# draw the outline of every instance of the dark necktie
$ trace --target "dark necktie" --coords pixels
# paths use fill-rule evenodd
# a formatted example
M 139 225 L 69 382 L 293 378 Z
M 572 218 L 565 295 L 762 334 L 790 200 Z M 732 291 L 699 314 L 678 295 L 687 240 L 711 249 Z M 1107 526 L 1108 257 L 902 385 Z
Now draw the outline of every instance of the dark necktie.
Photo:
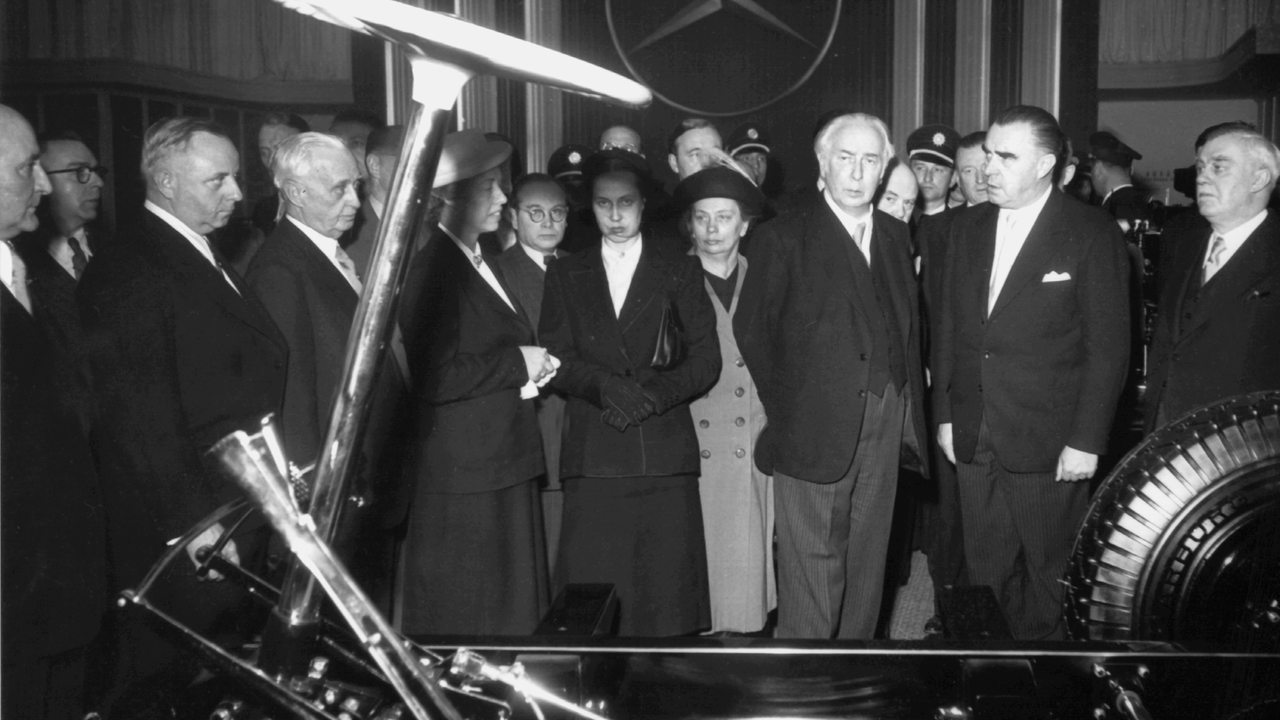
M 548 254 L 543 256 L 543 260 L 544 268 L 548 270 L 554 264 L 557 259 L 554 254 Z
M 82 277 L 88 261 L 78 239 L 73 235 L 68 238 L 68 245 L 72 253 L 72 261 L 73 275 L 77 281 Z

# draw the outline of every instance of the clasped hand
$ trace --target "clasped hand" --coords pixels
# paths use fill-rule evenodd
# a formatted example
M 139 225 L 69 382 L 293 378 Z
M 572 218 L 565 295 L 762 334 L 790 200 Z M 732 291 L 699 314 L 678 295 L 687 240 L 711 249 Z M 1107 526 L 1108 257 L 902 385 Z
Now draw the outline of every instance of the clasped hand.
M 519 346 L 524 359 L 529 380 L 539 387 L 544 386 L 555 374 L 561 363 L 544 348 L 536 346 Z
M 605 381 L 601 389 L 602 421 L 620 432 L 625 430 L 630 424 L 638 425 L 657 411 L 657 399 L 634 380 L 615 376 Z

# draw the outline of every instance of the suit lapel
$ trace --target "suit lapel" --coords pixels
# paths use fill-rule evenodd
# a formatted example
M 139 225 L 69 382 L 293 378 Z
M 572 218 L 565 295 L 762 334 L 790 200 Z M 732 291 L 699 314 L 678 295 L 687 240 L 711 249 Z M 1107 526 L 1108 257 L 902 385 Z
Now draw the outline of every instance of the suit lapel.
M 850 248 L 856 249 L 848 233 L 825 201 L 819 198 L 811 215 L 813 222 L 808 226 L 809 245 L 814 255 L 813 259 L 824 269 L 829 280 L 829 286 L 836 288 L 851 304 L 857 305 L 853 263 L 855 259 L 861 261 L 865 266 L 865 260 L 854 258 L 850 253 Z
M 317 286 L 323 297 L 339 299 L 343 310 L 353 316 L 359 297 L 344 275 L 339 270 L 309 238 L 291 222 L 287 222 L 286 234 L 278 239 L 288 243 L 288 248 L 296 257 L 301 269 Z
M 1245 241 L 1231 258 L 1213 277 L 1210 282 L 1201 292 L 1206 295 L 1180 329 L 1180 335 L 1185 336 L 1215 315 L 1220 305 L 1235 302 L 1243 295 L 1251 291 L 1258 283 L 1280 271 L 1280 251 L 1276 247 L 1277 221 L 1270 211 L 1267 218 Z M 1201 252 L 1193 258 L 1189 273 L 1189 284 L 1200 271 L 1200 261 L 1207 246 L 1208 236 L 1202 242 L 1197 244 Z
M 618 319 L 620 330 L 624 335 L 630 327 L 650 303 L 654 301 L 661 287 L 668 265 L 667 261 L 659 256 L 650 244 L 655 241 L 642 242 L 641 254 Z
M 232 289 L 220 270 L 212 264 L 183 236 L 153 213 L 146 212 L 151 228 L 150 236 L 154 253 L 174 268 L 178 276 L 174 281 L 185 285 L 184 291 L 209 298 L 224 311 L 273 341 L 283 349 L 284 342 L 267 314 L 233 269 L 223 264 L 236 289 Z
M 1060 233 L 1065 232 L 1056 220 L 1060 212 L 1062 199 L 1056 191 L 1051 191 L 1049 198 L 1030 231 L 1010 270 L 990 315 L 994 317 L 1020 293 L 1023 288 L 1042 276 L 1045 268 L 1055 255 L 1060 242 Z M 992 255 L 994 259 L 994 231 L 991 236 L 992 240 Z
M 613 305 L 603 264 L 600 247 L 598 245 L 585 250 L 582 255 L 586 268 L 573 268 L 567 274 L 574 287 L 571 297 L 589 299 L 588 306 L 582 310 L 593 321 L 589 324 L 607 336 L 605 340 L 610 341 L 619 348 L 624 348 L 621 325 L 613 310 Z

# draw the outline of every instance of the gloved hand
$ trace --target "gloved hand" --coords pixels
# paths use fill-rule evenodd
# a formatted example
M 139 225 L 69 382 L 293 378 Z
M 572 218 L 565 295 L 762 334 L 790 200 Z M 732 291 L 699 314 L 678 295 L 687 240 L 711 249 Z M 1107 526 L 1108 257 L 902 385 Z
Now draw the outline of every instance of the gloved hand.
M 613 408 L 609 408 L 602 413 L 602 421 L 619 432 L 625 431 L 629 424 L 629 420 L 619 411 Z
M 600 395 L 602 408 L 606 411 L 615 410 L 631 423 L 637 425 L 656 411 L 657 405 L 656 399 L 633 380 L 612 376 L 602 384 Z

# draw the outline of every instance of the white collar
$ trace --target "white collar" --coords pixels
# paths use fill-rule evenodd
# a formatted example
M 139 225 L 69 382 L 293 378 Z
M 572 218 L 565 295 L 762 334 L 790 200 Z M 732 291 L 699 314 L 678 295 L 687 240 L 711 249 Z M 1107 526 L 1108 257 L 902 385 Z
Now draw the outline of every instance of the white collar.
M 1228 245 L 1241 243 L 1259 227 L 1265 220 L 1269 210 L 1265 208 L 1250 219 L 1226 232 L 1214 232 L 1218 235 L 1222 236 Z
M 601 240 L 601 247 L 602 255 L 609 259 L 622 260 L 629 257 L 633 248 L 639 253 L 642 248 L 642 234 L 638 233 L 635 237 L 625 243 L 620 244 L 616 244 L 602 237 Z
M 855 228 L 860 224 L 864 226 L 863 237 L 869 241 L 871 237 L 874 213 L 874 208 L 869 205 L 867 214 L 862 218 L 855 217 L 838 206 L 832 197 L 829 190 L 824 190 L 822 194 L 826 202 L 852 239 Z
M 483 259 L 482 250 L 477 240 L 474 249 L 469 247 L 459 238 L 455 234 L 441 223 L 438 228 L 445 233 L 471 262 L 478 268 Z
M 339 244 L 337 240 L 323 235 L 312 228 L 304 224 L 289 214 L 285 217 L 308 238 L 326 258 L 332 260 L 336 255 Z
M 545 262 L 544 258 L 546 255 L 540 251 L 530 247 L 517 239 L 517 244 L 526 255 L 540 268 L 545 270 Z M 554 251 L 550 254 L 554 255 Z
M 383 217 L 385 209 L 385 202 L 370 194 L 367 199 L 370 207 L 379 221 Z
M 178 218 L 149 199 L 144 202 L 144 208 L 150 211 L 184 237 L 203 256 L 217 268 L 218 264 L 213 254 L 208 239 L 204 236 L 197 233 L 191 228 Z
M 1013 209 L 999 208 L 999 218 L 1003 221 L 1008 217 L 1012 216 L 1019 227 L 1028 231 L 1043 209 L 1053 191 L 1053 186 L 1051 182 L 1042 195 L 1028 205 L 1021 208 Z

